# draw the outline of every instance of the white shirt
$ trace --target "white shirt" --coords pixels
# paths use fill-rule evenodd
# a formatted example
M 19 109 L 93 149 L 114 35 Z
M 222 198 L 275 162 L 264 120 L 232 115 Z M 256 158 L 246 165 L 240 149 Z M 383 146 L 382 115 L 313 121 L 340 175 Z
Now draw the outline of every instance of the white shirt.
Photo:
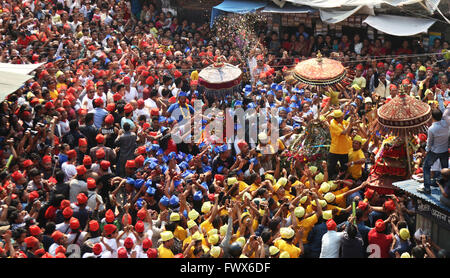
M 87 234 L 87 232 L 81 232 L 78 238 L 76 243 L 72 242 L 75 240 L 77 234 L 76 233 L 72 233 L 68 234 L 68 240 L 69 244 L 76 244 L 80 246 L 82 245 Z
M 97 204 L 96 199 L 100 202 L 99 210 L 101 211 L 104 210 L 104 205 L 102 197 L 94 191 L 89 190 L 88 193 L 87 198 L 88 196 L 87 207 L 88 207 L 94 211 Z
M 94 109 L 93 104 L 93 100 L 95 99 L 91 99 L 87 96 L 89 95 L 85 95 L 82 101 L 81 106 L 83 108 L 89 111 L 93 109 Z
M 48 252 L 53 256 L 57 255 L 55 253 L 56 250 L 60 245 L 56 243 L 54 243 L 49 247 L 49 251 Z
M 69 226 L 71 225 L 68 223 L 63 222 L 61 223 L 60 223 L 55 226 L 55 230 L 57 230 L 65 234 L 68 234 L 71 230 Z
M 70 190 L 70 202 L 72 203 L 76 203 L 77 201 L 77 196 L 80 192 L 85 191 L 87 191 L 87 184 L 86 182 L 81 180 L 74 179 L 69 182 Z
M 117 258 L 118 256 L 117 252 L 118 248 L 115 237 L 111 239 L 105 238 L 104 237 L 104 241 L 112 250 L 113 248 L 113 252 L 111 254 L 111 258 Z M 103 243 L 99 243 L 102 245 L 102 250 L 107 250 L 104 244 Z M 109 251 L 104 251 L 104 253 L 108 252 Z
M 146 120 L 149 121 L 150 119 L 150 114 L 148 108 L 144 107 L 145 108 L 139 109 L 134 110 L 133 115 L 133 119 L 134 117 L 136 122 L 137 121 L 139 116 L 141 115 L 145 115 L 146 116 Z
M 156 102 L 154 101 L 150 98 L 146 99 L 144 102 L 146 107 L 150 109 L 155 108 L 157 108 Z
M 65 173 L 65 177 L 64 182 L 66 182 L 68 181 L 77 174 L 76 168 L 75 165 L 71 164 L 69 164 L 66 162 L 64 162 L 61 167 L 61 170 Z
M 136 100 L 138 97 L 138 93 L 135 87 L 130 87 L 130 89 L 129 91 L 125 91 L 124 97 L 126 102 L 128 103 L 132 101 L 132 100 Z
M 341 244 L 342 239 L 344 235 L 344 232 L 328 231 L 322 238 L 322 245 L 321 249 L 320 258 L 339 258 L 339 251 Z

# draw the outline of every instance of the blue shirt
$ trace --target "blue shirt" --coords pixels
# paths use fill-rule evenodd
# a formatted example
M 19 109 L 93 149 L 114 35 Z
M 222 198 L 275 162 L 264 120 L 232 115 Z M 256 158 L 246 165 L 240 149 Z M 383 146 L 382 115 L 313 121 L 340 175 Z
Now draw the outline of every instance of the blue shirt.
M 101 128 L 102 125 L 105 117 L 109 114 L 108 113 L 104 108 L 100 108 L 98 107 L 94 109 L 94 124 L 96 128 Z
M 183 120 L 184 116 L 188 117 L 186 110 L 186 105 L 182 105 L 184 106 L 180 109 L 180 105 L 178 101 L 177 103 L 173 103 L 168 109 L 167 112 L 171 114 L 171 116 L 175 118 L 178 122 L 181 122 Z M 194 114 L 194 109 L 191 105 L 187 105 L 187 109 L 189 109 L 190 114 Z M 172 115 L 175 110 L 177 114 L 173 115 Z M 178 116 L 178 119 L 174 117 Z
M 327 223 L 323 222 L 319 224 L 316 224 L 308 235 L 309 249 L 311 253 L 316 253 L 314 254 L 320 255 L 322 243 L 322 239 L 323 235 L 327 233 L 327 229 L 326 224 Z
M 426 149 L 427 152 L 442 153 L 448 152 L 449 132 L 449 128 L 447 123 L 445 120 L 441 120 L 437 122 L 434 122 L 428 130 L 428 135 Z

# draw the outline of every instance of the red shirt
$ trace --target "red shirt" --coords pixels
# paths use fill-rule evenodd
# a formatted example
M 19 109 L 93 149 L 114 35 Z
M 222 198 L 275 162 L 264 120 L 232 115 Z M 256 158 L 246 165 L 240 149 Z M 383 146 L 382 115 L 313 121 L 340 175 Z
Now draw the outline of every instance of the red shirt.
M 387 235 L 382 233 L 378 233 L 375 228 L 374 228 L 369 231 L 368 236 L 368 240 L 369 244 L 375 244 L 379 246 L 380 248 L 380 254 L 381 258 L 390 258 L 389 252 L 393 239 L 392 234 Z

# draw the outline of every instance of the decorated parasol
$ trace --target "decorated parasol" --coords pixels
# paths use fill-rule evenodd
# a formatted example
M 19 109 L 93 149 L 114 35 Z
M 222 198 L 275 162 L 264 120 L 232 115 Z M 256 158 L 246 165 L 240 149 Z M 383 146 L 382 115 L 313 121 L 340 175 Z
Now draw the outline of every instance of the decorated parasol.
M 380 150 L 376 157 L 376 162 L 371 172 L 371 177 L 369 183 L 372 179 L 375 186 L 385 190 L 394 188 L 389 183 L 384 181 L 383 176 L 390 180 L 403 180 L 412 174 L 411 167 L 411 154 L 415 148 L 414 140 L 411 136 L 427 132 L 428 125 L 431 121 L 431 107 L 427 104 L 415 98 L 405 94 L 405 85 L 400 85 L 400 94 L 387 103 L 378 108 L 375 128 L 380 134 L 389 136 L 384 141 Z
M 222 97 L 234 91 L 241 83 L 242 71 L 236 66 L 227 63 L 223 63 L 219 61 L 201 70 L 199 74 L 199 85 L 205 87 L 207 96 L 218 95 Z
M 340 62 L 336 60 L 327 58 L 323 58 L 319 50 L 316 57 L 299 62 L 291 71 L 291 75 L 285 80 L 291 84 L 298 84 L 299 89 L 306 89 L 320 91 L 321 89 L 338 91 L 342 90 L 351 83 L 354 77 L 355 73 Z

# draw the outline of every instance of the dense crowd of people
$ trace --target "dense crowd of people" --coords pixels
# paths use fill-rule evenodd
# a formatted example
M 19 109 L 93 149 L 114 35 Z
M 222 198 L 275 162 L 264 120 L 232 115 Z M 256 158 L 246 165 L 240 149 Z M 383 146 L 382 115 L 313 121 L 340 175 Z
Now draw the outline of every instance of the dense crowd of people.
M 447 41 L 436 39 L 428 49 L 407 39 L 398 47 L 392 46 L 389 40 L 370 40 L 357 35 L 351 37 L 314 36 L 301 26 L 292 34 L 261 30 L 247 57 L 232 39 L 210 31 L 209 23 L 199 24 L 178 18 L 149 0 L 132 5 L 127 1 L 76 1 L 5 0 L 0 5 L 0 62 L 17 64 L 46 63 L 33 72 L 33 78 L 3 101 L 0 108 L 0 236 L 0 258 L 7 258 L 294 258 L 424 258 L 447 257 L 448 253 L 432 241 L 430 231 L 415 228 L 415 201 L 406 193 L 382 194 L 371 188 L 367 179 L 383 137 L 374 130 L 374 110 L 404 92 L 432 106 L 433 124 L 428 133 L 416 138 L 420 146 L 414 156 L 416 174 L 423 171 L 424 193 L 429 194 L 430 186 L 439 186 L 442 192 L 441 202 L 449 204 L 450 186 L 448 163 L 450 53 Z M 259 131 L 257 143 L 248 141 L 248 125 L 245 137 L 228 144 L 218 144 L 220 138 L 205 134 L 201 142 L 175 142 L 171 135 L 180 121 L 194 112 L 194 100 L 202 101 L 202 111 L 209 107 L 224 108 L 277 108 L 278 114 L 279 136 L 276 152 L 267 151 L 269 134 Z M 302 60 L 316 56 L 319 50 L 325 57 L 333 57 L 356 71 L 354 81 L 341 91 L 324 94 L 298 88 L 284 81 L 288 68 Z M 321 121 L 330 129 L 331 141 L 328 158 L 318 167 L 299 161 L 282 164 L 289 144 L 305 135 L 305 127 L 314 119 Z M 197 81 L 200 70 L 216 62 L 226 62 L 241 67 L 246 72 L 241 89 L 224 98 L 207 95 Z M 205 114 L 202 125 L 224 116 Z M 172 117 L 176 109 L 183 113 L 178 117 Z M 441 166 L 432 168 L 437 159 Z

